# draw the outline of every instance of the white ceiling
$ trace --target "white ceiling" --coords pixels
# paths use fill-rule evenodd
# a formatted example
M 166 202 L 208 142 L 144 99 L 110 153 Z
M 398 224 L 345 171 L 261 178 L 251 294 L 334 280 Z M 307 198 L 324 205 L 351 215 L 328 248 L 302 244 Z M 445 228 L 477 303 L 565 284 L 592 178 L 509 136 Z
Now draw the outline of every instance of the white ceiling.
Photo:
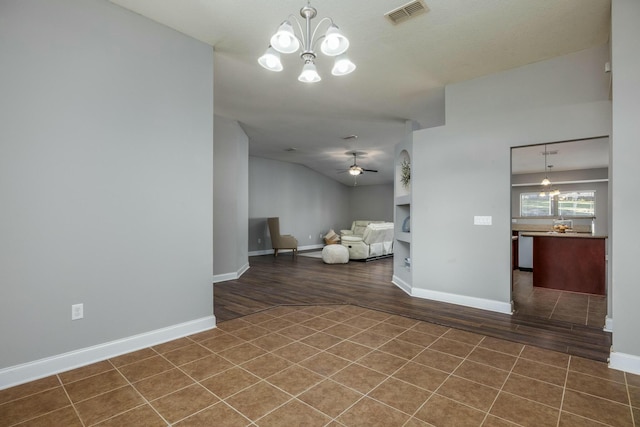
M 512 149 L 512 174 L 541 173 L 545 171 L 545 162 L 544 153 L 547 152 L 547 165 L 552 166 L 551 171 L 560 171 L 603 168 L 609 167 L 609 137 L 589 139 L 522 147 Z
M 256 61 L 268 45 L 270 36 L 290 13 L 299 18 L 299 9 L 307 3 L 302 0 L 110 0 L 115 3 L 197 39 L 214 46 L 215 114 L 238 120 L 249 137 L 250 155 L 299 163 L 349 185 L 353 185 L 353 177 L 337 171 L 353 163 L 348 151 L 366 152 L 357 162 L 361 167 L 380 170 L 358 178 L 358 185 L 388 183 L 393 181 L 393 146 L 403 138 L 405 120 L 415 120 L 422 128 L 444 124 L 444 85 L 516 67 L 606 43 L 609 36 L 610 0 L 426 0 L 429 12 L 394 26 L 384 18 L 384 14 L 404 4 L 408 0 L 315 0 L 310 3 L 319 10 L 314 25 L 323 17 L 331 17 L 352 43 L 347 54 L 358 67 L 354 73 L 341 77 L 330 76 L 332 60 L 320 54 L 316 62 L 323 81 L 310 85 L 297 82 L 303 61 L 295 54 L 281 56 L 285 70 L 277 74 L 261 68 Z M 346 141 L 341 138 L 354 134 L 358 139 Z M 284 151 L 292 146 L 296 151 Z

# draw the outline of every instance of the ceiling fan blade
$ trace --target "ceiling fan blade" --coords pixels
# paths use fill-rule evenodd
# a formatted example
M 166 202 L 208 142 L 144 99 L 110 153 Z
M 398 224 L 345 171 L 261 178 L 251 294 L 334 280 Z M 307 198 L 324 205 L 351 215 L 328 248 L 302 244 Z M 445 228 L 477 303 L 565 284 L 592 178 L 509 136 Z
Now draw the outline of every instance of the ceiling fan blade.
M 367 169 L 363 168 L 362 171 L 371 172 L 377 173 L 379 171 L 377 170 Z

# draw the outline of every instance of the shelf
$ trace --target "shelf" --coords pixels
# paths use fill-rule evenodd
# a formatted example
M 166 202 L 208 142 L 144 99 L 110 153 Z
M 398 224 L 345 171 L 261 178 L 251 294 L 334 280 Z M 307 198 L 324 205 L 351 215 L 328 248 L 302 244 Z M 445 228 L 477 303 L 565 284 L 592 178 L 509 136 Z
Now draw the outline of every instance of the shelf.
M 401 241 L 407 243 L 411 243 L 411 233 L 404 232 L 400 231 L 396 231 L 396 237 L 395 235 L 396 240 Z
M 411 195 L 409 194 L 406 195 L 398 196 L 395 198 L 395 203 L 397 206 L 410 205 L 411 203 Z

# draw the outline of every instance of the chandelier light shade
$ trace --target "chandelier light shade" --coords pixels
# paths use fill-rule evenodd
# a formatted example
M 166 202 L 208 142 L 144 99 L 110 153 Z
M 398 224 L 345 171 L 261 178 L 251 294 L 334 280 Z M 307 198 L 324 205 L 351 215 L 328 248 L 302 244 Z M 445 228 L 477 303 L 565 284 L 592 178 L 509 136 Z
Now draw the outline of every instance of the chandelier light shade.
M 266 69 L 273 71 L 282 71 L 283 67 L 280 59 L 280 55 L 271 45 L 267 50 L 258 60 L 259 64 Z
M 356 67 L 355 64 L 348 59 L 345 54 L 340 54 L 342 55 L 337 56 L 332 70 L 332 74 L 336 76 L 340 76 L 348 74 L 355 70 Z
M 303 67 L 302 71 L 298 78 L 299 81 L 306 83 L 311 83 L 320 81 L 321 79 L 320 75 L 318 74 L 314 63 L 310 61 L 305 63 Z
M 355 64 L 348 59 L 345 54 L 349 47 L 349 41 L 341 32 L 330 17 L 321 19 L 312 31 L 311 20 L 317 16 L 317 10 L 311 6 L 309 0 L 306 6 L 300 9 L 300 14 L 304 21 L 304 29 L 300 22 L 295 16 L 291 15 L 279 26 L 277 32 L 270 38 L 270 45 L 266 52 L 258 60 L 259 64 L 264 68 L 271 71 L 279 71 L 283 69 L 279 53 L 288 54 L 300 51 L 300 56 L 303 61 L 303 69 L 297 80 L 306 83 L 319 82 L 321 78 L 316 69 L 315 62 L 317 55 L 314 48 L 320 42 L 320 50 L 324 55 L 336 58 L 332 71 L 332 75 L 339 76 L 347 75 L 355 70 Z M 329 23 L 324 34 L 316 38 L 316 34 L 323 23 Z M 300 35 L 296 35 L 292 21 L 296 23 Z
M 362 173 L 362 169 L 359 167 L 355 165 L 354 165 L 349 168 L 349 174 L 356 176 L 360 175 Z

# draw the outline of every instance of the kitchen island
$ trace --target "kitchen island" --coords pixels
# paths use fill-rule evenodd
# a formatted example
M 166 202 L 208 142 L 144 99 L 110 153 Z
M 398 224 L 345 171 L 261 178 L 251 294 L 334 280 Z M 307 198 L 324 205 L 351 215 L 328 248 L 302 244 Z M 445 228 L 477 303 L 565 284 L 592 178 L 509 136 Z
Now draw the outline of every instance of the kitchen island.
M 606 264 L 605 260 L 606 246 L 606 236 L 582 233 L 529 232 L 521 235 L 533 237 L 533 285 L 546 288 L 601 295 L 605 295 L 606 289 Z

